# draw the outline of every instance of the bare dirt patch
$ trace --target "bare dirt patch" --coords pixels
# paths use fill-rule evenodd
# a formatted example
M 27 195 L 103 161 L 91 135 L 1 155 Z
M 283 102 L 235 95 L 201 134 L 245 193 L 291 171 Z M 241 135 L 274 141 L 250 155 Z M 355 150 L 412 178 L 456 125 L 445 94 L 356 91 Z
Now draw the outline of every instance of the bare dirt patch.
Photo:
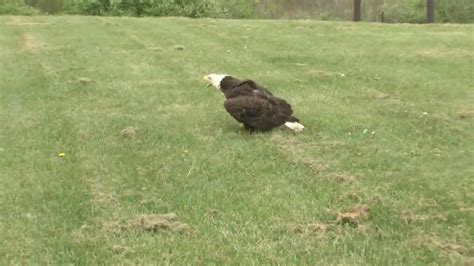
M 29 33 L 23 33 L 21 37 L 21 42 L 22 50 L 28 52 L 35 52 L 47 46 L 47 44 L 42 42 L 38 40 Z
M 465 36 L 466 34 L 465 32 L 455 31 L 445 31 L 441 32 L 427 32 L 426 34 L 432 35 L 451 36 L 456 35 Z
M 35 22 L 26 22 L 14 21 L 10 21 L 12 22 L 8 22 L 7 25 L 20 26 L 39 26 L 48 25 L 52 23 Z
M 26 26 L 39 26 L 48 25 L 52 23 L 40 22 L 36 22 L 31 20 L 31 18 L 27 17 L 12 17 L 12 18 L 8 23 L 7 21 L 6 25 L 13 26 L 21 26 L 19 27 Z
M 424 49 L 415 51 L 415 55 L 422 57 L 429 58 L 446 58 L 451 57 L 449 58 L 473 57 L 474 55 L 473 51 L 472 51 L 465 49 L 438 49 L 434 48 L 432 49 Z

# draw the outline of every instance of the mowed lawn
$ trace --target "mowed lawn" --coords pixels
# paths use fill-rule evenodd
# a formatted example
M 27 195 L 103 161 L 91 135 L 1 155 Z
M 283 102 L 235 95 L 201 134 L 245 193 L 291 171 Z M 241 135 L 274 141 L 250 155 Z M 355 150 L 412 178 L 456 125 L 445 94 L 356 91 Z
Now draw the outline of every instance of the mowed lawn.
M 66 16 L 15 17 L 3 16 L 0 22 L 0 264 L 216 264 L 318 264 L 434 264 L 474 263 L 474 170 L 473 163 L 474 138 L 473 25 L 390 25 L 340 22 L 229 20 L 170 18 L 111 18 Z M 283 128 L 268 133 L 250 135 L 224 111 L 222 93 L 205 86 L 201 76 L 210 73 L 225 73 L 253 79 L 289 101 L 307 129 L 299 135 Z

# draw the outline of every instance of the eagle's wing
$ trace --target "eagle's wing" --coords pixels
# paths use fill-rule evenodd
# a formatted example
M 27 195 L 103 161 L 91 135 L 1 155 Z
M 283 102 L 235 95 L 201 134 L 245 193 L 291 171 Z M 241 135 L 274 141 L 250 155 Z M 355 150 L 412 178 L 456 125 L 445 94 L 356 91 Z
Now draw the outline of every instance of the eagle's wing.
M 258 94 L 253 96 L 243 96 L 227 99 L 224 104 L 224 106 L 227 112 L 238 121 L 244 124 L 248 127 L 257 129 L 266 130 L 282 125 L 291 117 L 292 111 L 291 106 L 285 101 L 279 98 L 270 96 L 268 97 L 260 97 Z
M 248 88 L 252 90 L 256 90 L 261 92 L 269 96 L 273 96 L 273 94 L 267 89 L 259 85 L 255 82 L 253 80 L 247 79 L 248 80 L 244 80 L 233 88 Z

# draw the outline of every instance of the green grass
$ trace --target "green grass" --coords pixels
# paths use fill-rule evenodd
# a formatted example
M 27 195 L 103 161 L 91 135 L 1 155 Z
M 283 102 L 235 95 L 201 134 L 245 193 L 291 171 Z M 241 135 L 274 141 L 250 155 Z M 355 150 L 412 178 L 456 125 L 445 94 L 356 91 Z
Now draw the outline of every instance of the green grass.
M 0 18 L 0 247 L 0 264 L 118 264 L 316 264 L 429 264 L 472 263 L 474 254 L 473 119 L 473 25 L 388 25 L 292 21 L 198 20 L 171 18 L 29 17 L 6 17 Z M 205 86 L 200 77 L 213 72 L 254 79 L 289 101 L 307 129 L 299 135 L 281 128 L 270 133 L 249 135 L 224 111 L 222 94 Z M 190 227 L 182 233 L 170 230 L 147 231 L 133 223 L 139 215 L 172 213 L 177 213 L 179 221 Z M 337 216 L 360 204 L 369 206 L 368 216 L 356 220 L 354 225 L 337 223 Z M 135 138 L 124 138 L 120 131 L 128 126 L 137 128 Z M 312 230 L 314 223 L 327 225 L 326 230 Z M 338 181 L 339 177 L 350 177 L 354 180 Z

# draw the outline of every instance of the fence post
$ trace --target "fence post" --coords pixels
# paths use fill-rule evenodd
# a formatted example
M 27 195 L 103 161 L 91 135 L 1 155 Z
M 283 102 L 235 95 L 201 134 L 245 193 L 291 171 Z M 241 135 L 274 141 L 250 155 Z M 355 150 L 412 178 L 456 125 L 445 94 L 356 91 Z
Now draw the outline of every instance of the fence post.
M 354 4 L 353 17 L 353 21 L 357 22 L 361 20 L 361 0 L 354 0 Z
M 434 23 L 434 16 L 435 4 L 435 0 L 427 0 L 427 23 Z

